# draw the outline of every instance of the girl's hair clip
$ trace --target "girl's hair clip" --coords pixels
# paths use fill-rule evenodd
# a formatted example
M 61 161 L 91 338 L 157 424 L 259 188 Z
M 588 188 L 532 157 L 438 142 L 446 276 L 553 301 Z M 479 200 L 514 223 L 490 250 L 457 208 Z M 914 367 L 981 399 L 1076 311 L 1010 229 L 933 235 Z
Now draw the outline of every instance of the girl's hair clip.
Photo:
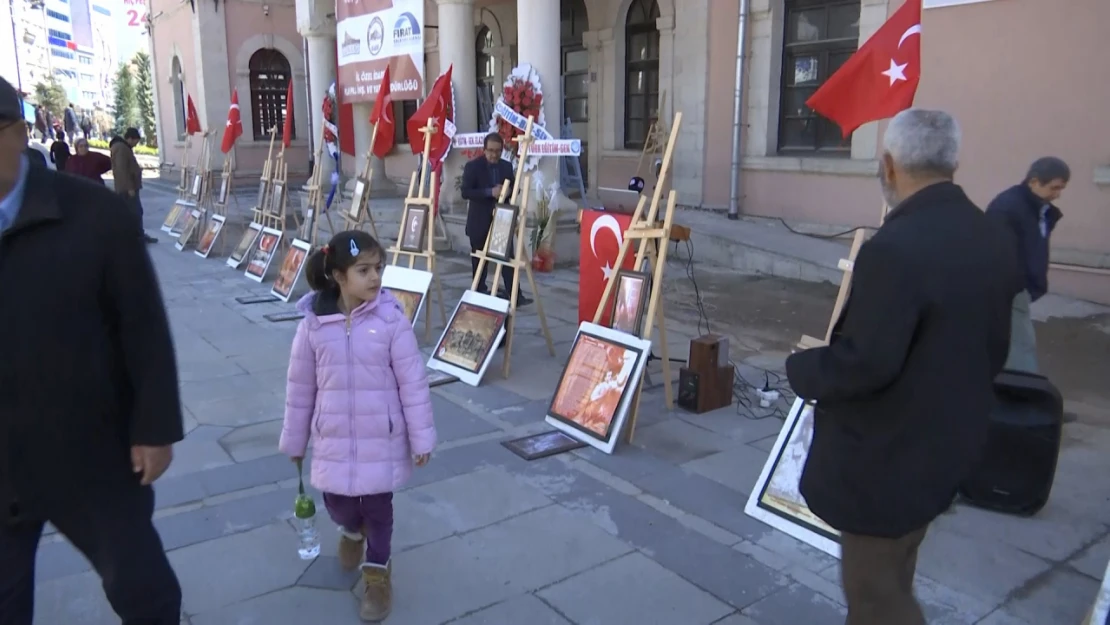
M 349 250 L 350 254 L 353 258 L 358 256 L 360 254 L 360 250 L 353 238 L 351 238 L 349 242 Z
M 322 248 L 322 252 L 325 256 L 329 256 L 331 251 L 330 245 L 325 244 Z

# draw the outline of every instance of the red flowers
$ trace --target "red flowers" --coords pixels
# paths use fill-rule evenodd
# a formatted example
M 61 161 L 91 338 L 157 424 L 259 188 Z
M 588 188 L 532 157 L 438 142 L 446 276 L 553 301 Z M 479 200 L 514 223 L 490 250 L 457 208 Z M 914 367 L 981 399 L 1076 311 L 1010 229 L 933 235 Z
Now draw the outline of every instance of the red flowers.
M 324 132 L 324 139 L 326 143 L 336 143 L 337 139 L 334 133 L 330 129 L 325 127 Z
M 504 87 L 503 96 L 505 102 L 510 108 L 526 118 L 530 116 L 538 123 L 542 107 L 543 96 L 530 81 L 519 78 L 513 78 L 508 86 Z M 516 152 L 516 144 L 512 139 L 524 133 L 503 119 L 498 119 L 497 124 L 499 134 L 504 141 L 507 149 L 514 153 Z

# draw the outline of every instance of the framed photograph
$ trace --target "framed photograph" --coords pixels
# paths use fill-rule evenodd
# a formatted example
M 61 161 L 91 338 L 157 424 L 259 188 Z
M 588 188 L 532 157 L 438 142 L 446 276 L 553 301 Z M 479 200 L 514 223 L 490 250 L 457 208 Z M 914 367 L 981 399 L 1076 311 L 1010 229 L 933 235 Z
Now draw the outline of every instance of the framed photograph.
M 175 219 L 167 233 L 171 238 L 179 238 L 194 209 L 196 208 L 196 204 L 191 202 L 182 202 L 182 209 L 177 215 Z
M 813 431 L 814 406 L 799 398 L 794 402 L 753 490 L 745 506 L 745 513 L 799 540 L 817 548 L 834 557 L 840 558 L 839 533 L 811 512 L 799 489 L 799 483 L 808 453 Z
M 229 199 L 230 178 L 230 174 L 223 174 L 219 191 L 216 202 L 217 205 L 223 206 L 227 204 Z
M 351 204 L 348 210 L 348 216 L 352 221 L 356 221 L 360 218 L 362 204 L 364 200 L 364 196 L 368 185 L 362 178 L 356 178 Z
M 275 182 L 272 187 L 270 197 L 269 212 L 274 215 L 280 215 L 282 211 L 285 192 L 284 183 L 280 182 Z
M 167 215 L 161 227 L 161 230 L 168 233 L 172 230 L 173 226 L 184 211 L 185 211 L 190 207 L 180 201 L 176 202 Z
M 191 190 L 191 195 L 195 198 L 199 200 L 203 186 L 203 174 L 198 173 L 193 176 L 193 182 Z
M 271 290 L 271 294 L 285 302 L 290 301 L 296 285 L 302 273 L 308 256 L 311 250 L 311 246 L 309 242 L 299 239 L 294 239 L 282 262 L 278 276 Z
M 415 324 L 416 320 L 421 312 L 432 280 L 432 273 L 425 271 L 393 265 L 387 265 L 384 269 L 381 282 L 382 288 L 389 290 L 404 306 L 405 313 L 411 323 Z
M 263 282 L 268 269 L 276 252 L 283 234 L 282 231 L 270 228 L 263 228 L 256 245 L 252 247 L 245 272 L 246 277 L 256 282 Z
M 651 342 L 643 339 L 589 322 L 583 322 L 579 327 L 567 364 L 557 385 L 546 419 L 548 423 L 567 434 L 608 454 L 613 452 L 643 373 L 651 348 Z
M 421 253 L 425 252 L 425 245 L 427 230 L 428 207 L 424 206 L 410 206 L 405 209 L 405 220 L 403 232 L 399 245 L 400 249 L 406 252 Z
M 179 185 L 179 189 L 184 190 L 188 188 L 189 172 L 189 167 L 182 167 L 180 170 Z
M 430 387 L 435 387 L 458 381 L 459 377 L 439 371 L 431 369 L 426 367 L 426 373 Z
M 1082 625 L 1107 625 L 1110 621 L 1110 565 L 1108 565 L 1106 570 L 1098 593 L 1094 603 Z
M 650 291 L 650 273 L 620 269 L 616 275 L 616 287 L 612 302 L 610 317 L 610 325 L 612 329 L 641 337 Z
M 210 216 L 207 225 L 202 234 L 195 250 L 195 254 L 204 258 L 208 257 L 226 221 L 224 216 L 214 214 Z
M 193 210 L 189 212 L 175 246 L 179 251 L 183 251 L 188 244 L 200 222 L 202 217 L 202 212 L 198 210 Z
M 548 457 L 583 447 L 585 443 L 575 439 L 558 430 L 551 431 L 502 442 L 502 445 L 526 461 L 530 461 Z
M 513 260 L 513 251 L 511 245 L 516 228 L 516 223 L 518 215 L 518 208 L 508 204 L 500 204 L 495 207 L 490 232 L 489 244 L 487 253 L 489 257 L 505 261 Z
M 264 210 L 266 205 L 266 200 L 268 188 L 268 181 L 264 179 L 261 179 L 259 184 L 256 203 L 257 210 Z
M 240 266 L 247 255 L 257 240 L 262 230 L 261 224 L 253 221 L 243 233 L 241 238 L 229 257 L 226 263 L 229 267 L 236 269 Z
M 453 313 L 427 364 L 430 368 L 457 376 L 461 382 L 478 387 L 496 350 L 497 345 L 505 334 L 505 326 L 509 305 L 508 301 L 473 291 L 465 291 Z

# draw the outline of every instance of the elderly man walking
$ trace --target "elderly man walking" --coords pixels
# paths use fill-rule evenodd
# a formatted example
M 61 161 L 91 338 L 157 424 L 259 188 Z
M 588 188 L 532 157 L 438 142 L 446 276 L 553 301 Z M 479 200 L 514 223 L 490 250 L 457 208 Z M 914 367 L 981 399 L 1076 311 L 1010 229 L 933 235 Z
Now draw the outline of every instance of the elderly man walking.
M 879 182 L 890 211 L 882 228 L 860 249 L 854 265 L 852 291 L 828 345 L 791 355 L 785 363 L 790 384 L 801 398 L 816 401 L 812 442 L 799 487 L 811 510 L 841 534 L 841 575 L 848 606 L 847 625 L 924 625 L 926 621 L 912 591 L 918 551 L 930 523 L 951 505 L 960 483 L 970 474 L 985 445 L 995 377 L 1003 368 L 1009 340 L 1011 299 L 1023 286 L 1012 237 L 980 211 L 953 181 L 961 135 L 954 118 L 940 111 L 911 109 L 894 116 L 885 133 Z

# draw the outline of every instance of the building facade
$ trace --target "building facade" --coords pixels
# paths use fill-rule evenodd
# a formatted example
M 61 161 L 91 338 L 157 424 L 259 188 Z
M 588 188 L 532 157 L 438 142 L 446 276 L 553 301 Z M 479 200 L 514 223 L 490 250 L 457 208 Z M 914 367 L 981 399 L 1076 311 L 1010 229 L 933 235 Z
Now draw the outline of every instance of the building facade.
M 657 112 L 666 120 L 683 113 L 672 179 L 682 205 L 723 211 L 734 205 L 740 213 L 840 229 L 878 224 L 881 201 L 876 176 L 883 123 L 867 124 L 843 141 L 837 128 L 805 107 L 804 100 L 901 5 L 902 0 L 428 0 L 425 4 L 425 84 L 453 65 L 458 132 L 480 132 L 488 126 L 488 106 L 514 65 L 530 62 L 542 79 L 546 119 L 571 121 L 573 136 L 584 141 L 583 167 L 588 188 L 621 187 L 635 174 L 648 125 Z M 1073 180 L 1059 203 L 1065 215 L 1053 238 L 1053 291 L 1110 303 L 1110 127 L 1098 113 L 1110 109 L 1110 83 L 1083 80 L 1097 47 L 1099 24 L 1110 23 L 1110 5 L 1102 0 L 1071 0 L 1048 21 L 1043 4 L 1028 0 L 927 0 L 922 19 L 923 70 L 916 104 L 949 110 L 963 126 L 964 146 L 958 180 L 981 207 L 1006 186 L 1019 182 L 1031 160 L 1049 153 L 1066 159 L 1073 168 Z M 195 10 L 175 0 L 153 0 L 155 64 L 160 118 L 168 162 L 178 162 L 184 143 L 183 93 L 192 94 L 206 129 L 223 127 L 232 87 L 238 88 L 245 133 L 235 155 L 238 171 L 258 173 L 267 150 L 266 128 L 281 119 L 288 77 L 294 79 L 295 129 L 290 165 L 307 164 L 310 144 L 319 135 L 322 94 L 336 76 L 334 3 L 326 0 L 239 0 L 195 2 Z M 388 179 L 406 179 L 414 164 L 403 122 L 396 125 L 396 152 L 375 167 L 374 189 L 389 187 Z M 344 159 L 345 174 L 360 168 L 370 139 L 369 105 L 356 105 L 352 116 L 356 158 Z M 418 103 L 399 101 L 393 103 L 396 120 L 408 118 Z M 465 157 L 455 152 L 448 161 L 447 178 L 455 176 Z M 548 180 L 556 176 L 554 159 L 544 159 Z M 734 194 L 733 171 L 740 171 Z

